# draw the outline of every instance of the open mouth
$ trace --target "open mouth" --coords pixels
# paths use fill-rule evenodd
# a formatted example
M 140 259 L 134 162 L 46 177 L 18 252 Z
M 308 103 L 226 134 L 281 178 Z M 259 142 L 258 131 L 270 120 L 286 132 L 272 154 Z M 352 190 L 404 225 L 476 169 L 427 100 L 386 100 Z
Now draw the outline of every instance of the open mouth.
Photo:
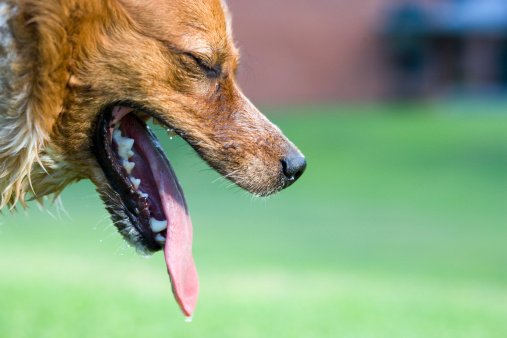
M 167 267 L 171 281 L 174 296 L 186 316 L 191 316 L 195 307 L 199 287 L 196 269 L 192 255 L 192 224 L 182 190 L 174 172 L 156 137 L 145 122 L 151 117 L 163 124 L 154 114 L 126 105 L 115 105 L 108 108 L 100 115 L 95 132 L 93 146 L 95 155 L 106 176 L 110 186 L 107 196 L 103 195 L 108 209 L 121 234 L 131 243 L 144 251 L 153 252 L 163 249 Z

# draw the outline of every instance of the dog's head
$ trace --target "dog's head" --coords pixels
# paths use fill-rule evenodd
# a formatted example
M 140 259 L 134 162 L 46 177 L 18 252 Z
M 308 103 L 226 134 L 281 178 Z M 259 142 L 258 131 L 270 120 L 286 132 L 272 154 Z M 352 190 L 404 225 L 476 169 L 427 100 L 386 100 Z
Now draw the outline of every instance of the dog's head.
M 58 174 L 60 167 L 67 180 L 89 178 L 95 183 L 119 231 L 130 243 L 145 251 L 155 251 L 165 247 L 169 270 L 178 300 L 187 314 L 191 313 L 196 295 L 195 271 L 191 256 L 191 225 L 182 191 L 170 166 L 147 122 L 152 119 L 188 142 L 204 160 L 225 177 L 253 194 L 264 196 L 274 193 L 292 184 L 304 171 L 306 164 L 303 156 L 278 128 L 268 121 L 244 95 L 236 82 L 239 54 L 232 37 L 230 18 L 224 0 L 128 0 L 86 1 L 69 1 L 79 6 L 59 11 L 57 1 L 51 1 L 28 14 L 31 27 L 38 32 L 38 51 L 45 51 L 35 67 L 48 67 L 37 72 L 45 72 L 52 91 L 61 96 L 61 113 L 48 114 L 42 119 L 50 129 L 42 153 L 56 164 L 49 169 L 53 179 L 43 178 L 34 182 L 36 192 L 47 193 L 62 182 Z M 58 15 L 67 17 L 56 25 Z M 51 64 L 55 57 L 62 64 Z M 55 49 L 55 42 L 64 44 Z

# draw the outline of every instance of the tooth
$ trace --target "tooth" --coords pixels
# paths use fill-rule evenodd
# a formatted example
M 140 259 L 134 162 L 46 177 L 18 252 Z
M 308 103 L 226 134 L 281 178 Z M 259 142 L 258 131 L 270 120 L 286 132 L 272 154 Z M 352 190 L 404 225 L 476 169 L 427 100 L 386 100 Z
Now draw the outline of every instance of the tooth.
M 141 183 L 141 180 L 134 177 L 130 177 L 130 179 L 136 190 L 138 189 Z
M 162 235 L 161 234 L 157 234 L 155 238 L 156 241 L 162 244 L 166 242 L 166 238 Z
M 154 218 L 150 218 L 150 227 L 151 229 L 154 233 L 158 233 L 166 229 L 167 229 L 167 221 L 165 220 L 161 221 L 157 220 Z
M 113 138 L 116 142 L 117 144 L 118 142 L 122 137 L 121 134 L 121 132 L 118 128 L 116 124 L 115 126 L 115 130 L 113 132 Z
M 139 192 L 140 196 L 147 199 L 149 196 L 148 194 L 141 192 Z
M 177 136 L 177 134 L 174 129 L 170 129 L 172 128 L 168 129 L 167 128 L 167 133 L 171 136 Z
M 123 166 L 126 170 L 129 176 L 131 174 L 135 166 L 135 163 L 133 162 L 127 161 L 129 160 L 124 160 L 123 162 Z
M 134 139 L 129 138 L 125 138 L 123 139 L 124 143 L 124 144 L 127 149 L 131 149 L 133 147 L 134 143 Z
M 129 138 L 127 137 L 123 137 L 120 130 L 116 128 L 113 132 L 113 139 L 116 143 L 118 147 L 118 154 L 121 158 L 126 159 L 127 159 L 133 156 L 132 148 L 134 144 L 134 139 Z
M 121 158 L 126 159 L 127 159 L 133 156 L 134 154 L 132 151 L 132 147 L 134 144 L 134 139 L 126 138 L 121 137 L 121 139 L 117 141 L 118 149 L 118 153 Z

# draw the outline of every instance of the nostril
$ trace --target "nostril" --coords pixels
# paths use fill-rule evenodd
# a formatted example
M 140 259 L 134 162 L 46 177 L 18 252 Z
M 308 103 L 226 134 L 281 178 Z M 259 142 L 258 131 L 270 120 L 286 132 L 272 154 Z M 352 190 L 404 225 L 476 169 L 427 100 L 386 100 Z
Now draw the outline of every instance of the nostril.
M 281 160 L 282 168 L 283 173 L 285 177 L 285 186 L 287 187 L 294 183 L 295 181 L 299 179 L 304 172 L 306 168 L 306 160 L 298 151 L 287 156 Z

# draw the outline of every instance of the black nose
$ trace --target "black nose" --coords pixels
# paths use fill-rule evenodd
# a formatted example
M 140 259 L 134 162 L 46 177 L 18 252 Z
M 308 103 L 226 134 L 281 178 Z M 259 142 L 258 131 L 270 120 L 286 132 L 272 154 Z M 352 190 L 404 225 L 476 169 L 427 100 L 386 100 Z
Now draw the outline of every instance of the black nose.
M 281 160 L 283 175 L 284 173 L 284 187 L 287 187 L 291 185 L 297 180 L 299 179 L 304 172 L 306 168 L 306 161 L 303 155 L 297 150 L 292 150 L 286 157 Z

